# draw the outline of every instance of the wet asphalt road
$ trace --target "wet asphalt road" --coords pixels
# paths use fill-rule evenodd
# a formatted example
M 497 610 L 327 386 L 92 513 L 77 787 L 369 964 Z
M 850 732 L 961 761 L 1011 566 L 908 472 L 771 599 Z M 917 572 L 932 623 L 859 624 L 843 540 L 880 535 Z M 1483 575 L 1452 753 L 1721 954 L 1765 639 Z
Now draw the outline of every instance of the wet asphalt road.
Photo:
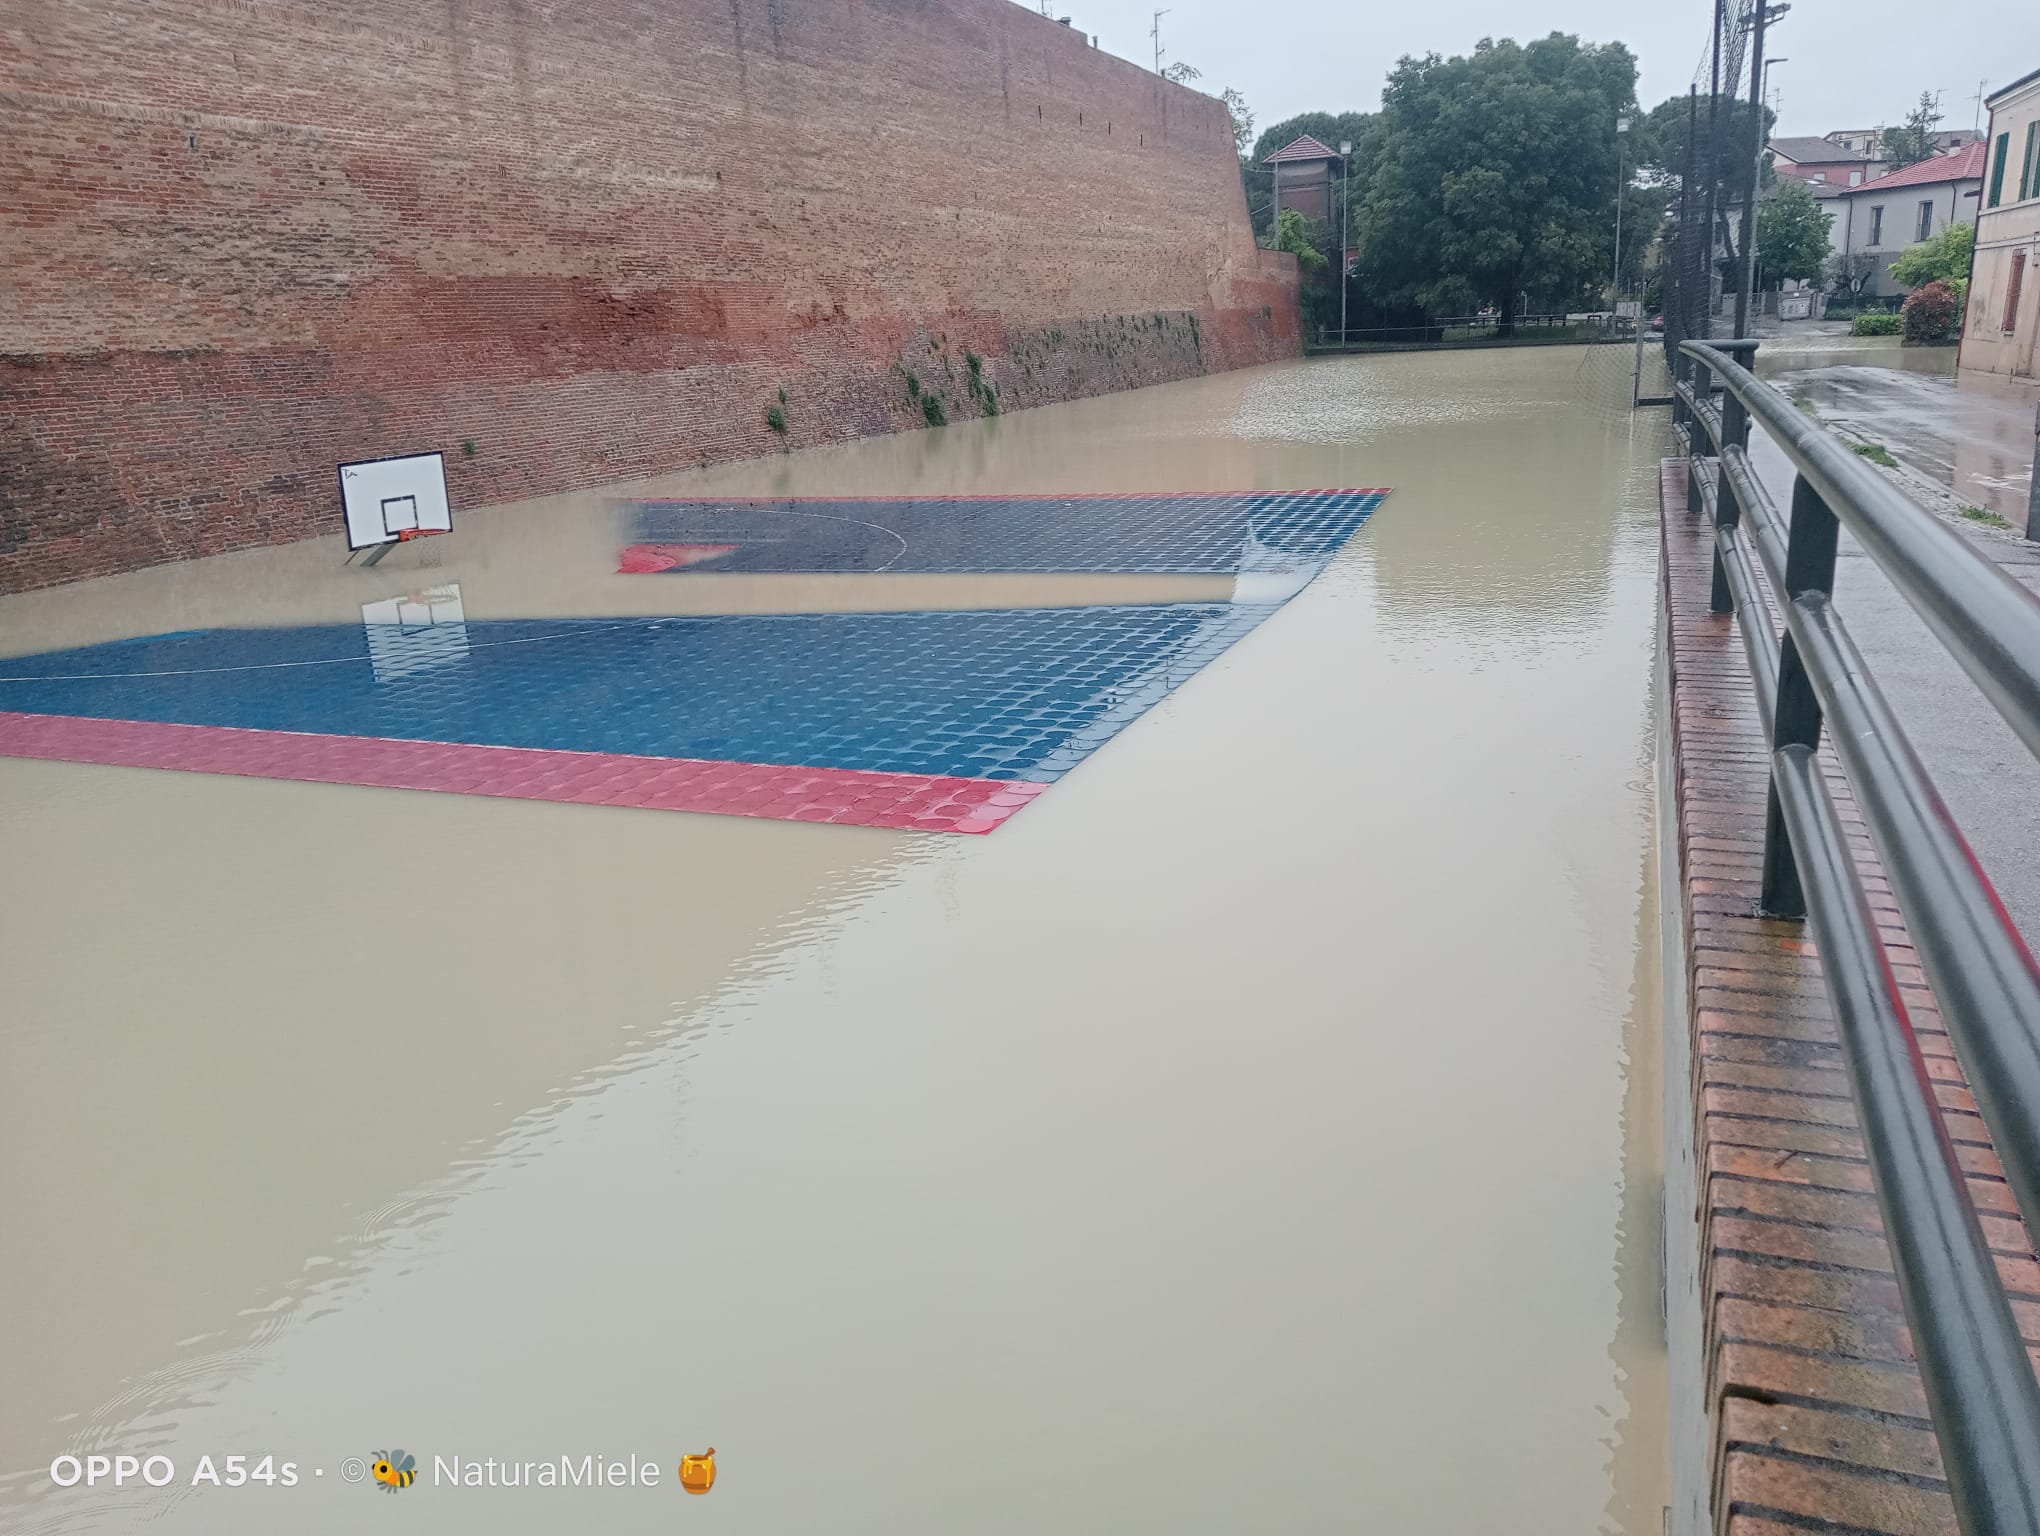
M 2040 766 L 1941 646 L 1905 600 L 1845 531 L 1836 579 L 1836 603 L 1917 750 L 2029 944 L 2040 938 Z M 1909 471 L 2023 528 L 2031 469 L 2034 397 L 2031 390 L 1963 377 L 1960 386 L 1944 372 L 1855 364 L 1778 373 L 1773 381 L 1795 397 L 1812 401 L 1822 421 L 1884 446 Z M 2040 546 L 2002 532 L 1958 527 L 1965 539 L 2028 589 L 2040 595 Z M 1790 494 L 1792 471 L 1782 452 L 1758 431 L 1751 446 L 1760 475 L 1782 504 Z

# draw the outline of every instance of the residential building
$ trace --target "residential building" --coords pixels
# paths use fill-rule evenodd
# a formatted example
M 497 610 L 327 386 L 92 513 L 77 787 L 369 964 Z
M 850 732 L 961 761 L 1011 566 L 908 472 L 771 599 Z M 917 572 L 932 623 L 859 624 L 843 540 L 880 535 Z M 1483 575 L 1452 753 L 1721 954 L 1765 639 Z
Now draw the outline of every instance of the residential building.
M 1343 164 L 1337 152 L 1309 135 L 1303 135 L 1266 158 L 1264 162 L 1273 171 L 1273 218 L 1286 209 L 1293 209 L 1308 218 L 1327 225 L 1335 224 L 1335 190 Z
M 1845 224 L 1848 207 L 1847 197 L 1850 187 L 1829 182 L 1825 178 L 1817 176 L 1809 178 L 1798 178 L 1812 193 L 1828 221 L 1830 251 L 1841 249 L 1845 238 Z
M 1875 264 L 1871 281 L 1863 290 L 1867 296 L 1888 297 L 1906 291 L 1890 277 L 1890 266 L 1906 248 L 1939 234 L 1952 224 L 1977 224 L 1986 147 L 1978 141 L 1863 183 L 1842 195 L 1847 210 L 1840 220 L 1840 237 L 1831 243 L 1837 252 L 1869 255 Z
M 1881 157 L 1883 150 L 1883 127 L 1858 130 L 1837 130 L 1824 135 L 1826 139 L 1847 149 L 1873 157 Z M 1943 153 L 1980 141 L 1982 135 L 1977 129 L 1952 129 L 1933 132 L 1930 141 L 1935 153 Z
M 2040 72 L 2035 70 L 1986 99 L 1991 122 L 1984 145 L 1988 161 L 1970 290 L 1970 301 L 1960 359 L 1961 367 L 2026 378 L 2035 376 L 2035 334 L 2040 331 L 2040 275 L 2030 270 L 2040 266 Z
M 1767 147 L 1777 171 L 1811 181 L 1817 177 L 1831 184 L 1845 186 L 1859 185 L 1884 171 L 1884 162 L 1879 156 L 1844 147 L 1828 138 L 1810 137 L 1783 137 L 1770 140 Z

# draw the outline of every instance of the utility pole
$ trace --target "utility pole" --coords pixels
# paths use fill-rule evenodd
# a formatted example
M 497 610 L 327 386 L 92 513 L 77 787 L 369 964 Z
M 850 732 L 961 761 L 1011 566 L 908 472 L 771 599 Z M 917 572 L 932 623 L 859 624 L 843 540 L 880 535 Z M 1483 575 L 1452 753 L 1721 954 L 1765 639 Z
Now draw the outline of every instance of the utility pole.
M 1982 108 L 1987 92 L 1989 82 L 1986 78 L 1979 81 L 1979 88 L 1974 98 L 1975 108 L 1972 127 L 1975 132 L 1982 132 Z
M 1154 70 L 1159 76 L 1162 68 L 1161 62 L 1163 53 L 1160 30 L 1160 19 L 1171 12 L 1166 8 L 1152 11 L 1151 36 L 1154 40 Z
M 1782 17 L 1790 8 L 1789 4 L 1772 5 L 1760 0 L 1756 8 L 1751 69 L 1752 139 L 1744 168 L 1743 228 L 1741 243 L 1741 269 L 1738 276 L 1734 333 L 1738 339 L 1747 338 L 1755 275 L 1758 172 L 1765 146 L 1764 55 L 1767 22 L 1773 14 Z
M 1720 59 L 1724 16 L 1724 0 L 1715 0 L 1707 142 L 1707 180 L 1705 214 L 1706 222 L 1702 245 L 1703 264 L 1700 276 L 1704 285 L 1705 303 L 1701 310 L 1698 335 L 1701 340 L 1711 337 L 1714 300 L 1715 263 L 1713 251 L 1716 227 L 1719 160 L 1718 140 L 1719 98 L 1721 83 Z

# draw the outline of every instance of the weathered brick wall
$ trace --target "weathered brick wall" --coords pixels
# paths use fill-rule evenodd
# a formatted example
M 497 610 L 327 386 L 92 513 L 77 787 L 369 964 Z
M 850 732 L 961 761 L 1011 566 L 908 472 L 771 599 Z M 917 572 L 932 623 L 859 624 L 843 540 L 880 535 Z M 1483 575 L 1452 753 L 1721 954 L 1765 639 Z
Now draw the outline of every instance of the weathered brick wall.
M 949 417 L 1115 389 L 1294 353 L 1299 339 L 1294 261 L 1253 247 L 1223 107 L 1089 47 L 1086 37 L 1005 0 L 37 0 L 0 36 L 0 592 L 337 529 L 337 462 L 442 448 L 456 506 L 468 508 L 770 450 L 782 441 L 765 420 L 779 393 L 793 446 L 922 424 L 906 373 L 941 390 Z

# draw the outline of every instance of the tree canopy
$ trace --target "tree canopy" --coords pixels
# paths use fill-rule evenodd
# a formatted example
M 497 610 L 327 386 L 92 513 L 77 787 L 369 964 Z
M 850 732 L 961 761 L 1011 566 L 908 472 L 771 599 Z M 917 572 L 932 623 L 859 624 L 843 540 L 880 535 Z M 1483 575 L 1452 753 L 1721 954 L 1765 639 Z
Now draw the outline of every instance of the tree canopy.
M 1933 93 L 1922 92 L 1917 105 L 1906 116 L 1901 125 L 1883 129 L 1883 154 L 1895 171 L 1928 159 L 1935 151 L 1934 130 L 1943 117 Z
M 1307 273 L 1325 268 L 1329 259 L 1318 246 L 1318 232 L 1312 226 L 1312 222 L 1297 210 L 1284 208 L 1280 215 L 1275 232 L 1268 242 L 1268 248 L 1298 255 L 1300 268 Z
M 1226 87 L 1221 93 L 1219 98 L 1229 113 L 1236 152 L 1243 157 L 1247 154 L 1253 138 L 1254 116 L 1243 93 L 1233 87 Z
M 1709 112 L 1704 99 L 1694 114 L 1687 95 L 1673 96 L 1643 115 L 1636 136 L 1635 153 L 1647 183 L 1669 188 L 1675 198 L 1685 170 L 1690 114 L 1697 117 L 1698 137 L 1694 143 L 1696 186 L 1704 188 L 1708 174 Z M 1750 104 L 1744 100 L 1721 99 L 1714 121 L 1714 141 L 1719 145 L 1716 172 L 1732 190 L 1742 185 L 1738 168 L 1749 164 L 1742 156 L 1755 150 Z M 1768 153 L 1761 163 L 1760 188 L 1769 188 L 1776 180 Z M 1777 116 L 1766 106 L 1763 131 L 1764 142 L 1768 144 Z
M 1936 281 L 1947 281 L 1960 303 L 1966 303 L 1968 282 L 1975 237 L 1974 226 L 1955 223 L 1927 240 L 1908 247 L 1890 268 L 1893 280 L 1909 288 L 1918 288 Z
M 1759 204 L 1757 258 L 1764 275 L 1764 287 L 1776 287 L 1783 278 L 1811 280 L 1823 275 L 1831 247 L 1829 219 L 1810 189 L 1795 177 L 1783 177 L 1773 195 Z
M 1404 57 L 1390 76 L 1371 147 L 1377 156 L 1356 213 L 1363 263 L 1386 299 L 1443 315 L 1491 303 L 1508 318 L 1526 292 L 1533 303 L 1568 304 L 1605 275 L 1618 177 L 1615 119 L 1633 108 L 1636 60 L 1622 44 L 1584 45 L 1574 36 L 1556 33 L 1525 45 L 1484 38 L 1469 57 Z

